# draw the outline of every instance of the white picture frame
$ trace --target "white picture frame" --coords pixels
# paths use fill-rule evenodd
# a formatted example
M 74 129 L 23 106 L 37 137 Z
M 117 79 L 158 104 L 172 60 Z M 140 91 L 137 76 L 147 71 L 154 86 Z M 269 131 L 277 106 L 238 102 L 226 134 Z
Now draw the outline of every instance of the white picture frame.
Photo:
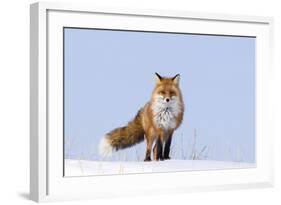
M 30 94 L 30 116 L 31 122 L 30 133 L 30 198 L 36 202 L 47 201 L 122 196 L 162 193 L 215 190 L 260 187 L 273 187 L 273 146 L 272 121 L 269 107 L 272 72 L 273 19 L 269 17 L 248 16 L 190 12 L 184 11 L 171 11 L 111 8 L 98 8 L 93 5 L 62 3 L 54 3 L 39 2 L 31 5 L 30 16 Z M 256 167 L 247 169 L 201 171 L 168 173 L 81 177 L 63 177 L 63 158 L 62 119 L 63 91 L 62 74 L 63 56 L 62 31 L 64 26 L 73 27 L 93 27 L 138 30 L 183 32 L 209 34 L 257 36 L 256 64 Z

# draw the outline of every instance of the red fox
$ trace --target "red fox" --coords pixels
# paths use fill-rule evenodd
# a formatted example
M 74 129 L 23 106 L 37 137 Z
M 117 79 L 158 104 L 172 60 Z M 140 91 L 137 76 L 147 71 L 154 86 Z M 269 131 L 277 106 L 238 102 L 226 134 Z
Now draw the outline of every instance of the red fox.
M 182 95 L 179 86 L 180 75 L 178 74 L 171 78 L 161 76 L 155 72 L 156 84 L 149 102 L 145 104 L 145 106 L 140 109 L 134 119 L 127 124 L 126 126 L 114 129 L 103 137 L 99 145 L 99 152 L 104 157 L 111 156 L 112 152 L 129 147 L 141 142 L 145 139 L 146 141 L 146 152 L 144 161 L 151 161 L 151 152 L 153 146 L 153 156 L 154 160 L 161 160 L 170 159 L 169 154 L 173 133 L 180 125 L 183 119 L 184 109 L 184 105 Z

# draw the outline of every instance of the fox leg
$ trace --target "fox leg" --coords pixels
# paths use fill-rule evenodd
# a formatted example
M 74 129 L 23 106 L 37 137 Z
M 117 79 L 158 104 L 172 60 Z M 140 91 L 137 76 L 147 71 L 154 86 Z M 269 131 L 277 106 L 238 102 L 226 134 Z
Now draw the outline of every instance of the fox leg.
M 161 139 L 159 137 L 156 141 L 154 148 L 153 147 L 154 160 L 161 160 L 165 159 L 163 157 L 163 143 Z
M 170 153 L 170 147 L 172 139 L 172 134 L 173 133 L 169 134 L 167 141 L 165 142 L 164 151 L 164 159 L 170 159 L 169 155 Z
M 151 152 L 153 141 L 151 137 L 146 137 L 146 153 L 144 161 L 151 161 Z

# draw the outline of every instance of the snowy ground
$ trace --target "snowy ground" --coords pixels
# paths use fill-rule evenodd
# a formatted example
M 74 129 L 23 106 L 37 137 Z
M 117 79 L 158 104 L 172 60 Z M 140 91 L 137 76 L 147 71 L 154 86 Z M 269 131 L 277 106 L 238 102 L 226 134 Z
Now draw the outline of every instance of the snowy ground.
M 65 159 L 65 175 L 68 176 L 106 175 L 120 174 L 139 173 L 165 172 L 183 171 L 200 170 L 230 169 L 243 168 L 250 168 L 255 167 L 255 163 L 231 162 L 220 161 L 200 160 L 177 160 L 155 161 L 148 162 L 116 161 L 93 161 L 79 160 Z

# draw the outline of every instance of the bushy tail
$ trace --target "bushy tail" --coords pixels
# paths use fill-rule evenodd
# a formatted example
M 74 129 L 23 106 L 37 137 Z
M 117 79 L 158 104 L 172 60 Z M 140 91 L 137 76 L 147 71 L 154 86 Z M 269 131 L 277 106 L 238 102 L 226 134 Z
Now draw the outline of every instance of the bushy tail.
M 101 140 L 99 146 L 99 151 L 100 155 L 104 157 L 108 157 L 111 156 L 113 151 L 118 151 L 116 150 L 127 148 L 132 146 L 143 141 L 144 139 L 144 132 L 141 120 L 141 116 L 142 108 L 137 114 L 133 120 L 128 123 L 128 125 L 123 127 L 117 128 L 113 130 L 104 137 Z

